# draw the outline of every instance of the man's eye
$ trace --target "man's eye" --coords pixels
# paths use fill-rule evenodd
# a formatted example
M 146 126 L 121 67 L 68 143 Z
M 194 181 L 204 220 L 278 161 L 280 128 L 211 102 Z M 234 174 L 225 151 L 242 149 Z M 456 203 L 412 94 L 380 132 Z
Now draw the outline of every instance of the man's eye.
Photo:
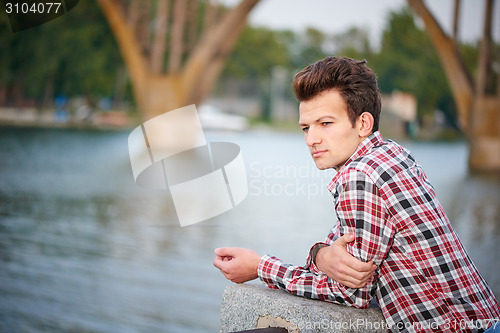
M 310 127 L 302 127 L 302 131 L 305 132 L 307 132 L 309 128 Z
M 333 123 L 331 122 L 322 122 L 322 126 L 327 126 Z

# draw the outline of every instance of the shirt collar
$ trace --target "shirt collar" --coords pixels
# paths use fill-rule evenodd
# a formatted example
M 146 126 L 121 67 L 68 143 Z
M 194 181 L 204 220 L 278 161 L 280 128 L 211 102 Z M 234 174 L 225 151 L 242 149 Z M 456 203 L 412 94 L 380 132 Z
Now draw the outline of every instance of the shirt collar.
M 339 177 L 340 177 L 341 171 L 344 168 L 350 163 L 355 160 L 365 155 L 374 147 L 383 144 L 383 138 L 378 130 L 376 131 L 366 138 L 360 143 L 355 151 L 351 156 L 338 171 L 328 186 L 329 191 L 332 192 Z

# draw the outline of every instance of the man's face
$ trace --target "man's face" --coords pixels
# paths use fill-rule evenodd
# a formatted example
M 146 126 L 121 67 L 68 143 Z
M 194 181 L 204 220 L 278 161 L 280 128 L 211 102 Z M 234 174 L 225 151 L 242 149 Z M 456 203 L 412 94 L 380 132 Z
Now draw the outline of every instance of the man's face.
M 339 169 L 349 158 L 355 151 L 360 143 L 364 138 L 359 135 L 359 129 L 360 125 L 357 120 L 354 128 L 348 117 L 347 108 L 346 104 L 340 94 L 334 90 L 330 90 L 324 92 L 310 100 L 301 102 L 299 109 L 300 118 L 299 125 L 304 132 L 305 136 L 305 140 L 316 166 L 321 170 L 331 168 Z

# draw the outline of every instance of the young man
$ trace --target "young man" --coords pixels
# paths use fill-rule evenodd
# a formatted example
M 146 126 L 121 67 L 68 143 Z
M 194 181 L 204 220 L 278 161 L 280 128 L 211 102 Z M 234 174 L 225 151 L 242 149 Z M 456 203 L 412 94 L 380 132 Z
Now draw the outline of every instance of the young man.
M 286 264 L 275 257 L 261 256 L 251 250 L 239 248 L 216 248 L 214 264 L 231 282 L 242 283 L 258 277 L 271 288 L 282 289 L 297 295 L 362 308 L 368 307 L 371 299 L 375 297 L 392 332 L 482 332 L 500 318 L 500 309 L 492 292 L 471 261 L 453 229 L 424 172 L 407 150 L 392 141 L 384 141 L 378 130 L 381 102 L 375 74 L 361 61 L 345 58 L 328 57 L 307 67 L 295 76 L 293 86 L 295 94 L 300 102 L 300 126 L 304 132 L 306 143 L 318 169 L 334 168 L 337 172 L 328 187 L 333 196 L 338 221 L 324 242 L 313 245 L 305 267 Z M 360 262 L 342 252 L 343 247 Z

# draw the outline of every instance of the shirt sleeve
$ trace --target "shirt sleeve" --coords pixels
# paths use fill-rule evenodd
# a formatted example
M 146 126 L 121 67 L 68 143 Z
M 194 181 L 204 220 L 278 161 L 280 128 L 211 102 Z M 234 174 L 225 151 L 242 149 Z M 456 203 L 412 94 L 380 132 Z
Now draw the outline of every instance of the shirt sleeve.
M 351 233 L 355 234 L 355 241 L 348 244 L 347 251 L 360 260 L 366 262 L 372 260 L 379 267 L 386 257 L 392 245 L 394 234 L 394 228 L 388 223 L 390 220 L 390 215 L 379 189 L 373 182 L 368 175 L 360 171 L 352 169 L 344 173 L 340 182 L 342 188 L 339 191 L 339 199 L 335 207 L 339 222 L 339 234 L 343 235 L 347 233 Z
M 344 286 L 329 278 L 325 274 L 318 271 L 314 272 L 307 268 L 284 263 L 279 259 L 275 257 L 264 255 L 261 259 L 258 268 L 259 278 L 271 288 L 276 289 L 281 289 L 298 296 L 332 302 L 339 304 L 345 304 L 358 307 L 357 305 L 351 302 L 351 290 Z
M 378 190 L 368 176 L 358 171 L 347 171 L 340 181 L 341 186 L 338 200 L 336 200 L 336 209 L 339 221 L 338 231 L 340 236 L 346 233 L 355 233 L 355 242 L 348 244 L 348 252 L 364 262 L 372 260 L 379 266 L 390 247 L 391 231 L 387 231 L 385 227 L 385 220 L 387 216 L 387 210 L 384 206 L 383 201 Z M 285 290 L 295 295 L 363 308 L 368 307 L 375 293 L 378 270 L 370 279 L 365 287 L 357 289 L 349 288 L 331 279 L 325 274 L 319 271 L 312 261 L 310 256 L 305 267 L 286 264 L 277 258 L 269 256 L 263 256 L 259 264 L 258 271 L 260 279 L 272 288 Z M 338 236 L 331 233 L 326 240 L 330 242 Z

